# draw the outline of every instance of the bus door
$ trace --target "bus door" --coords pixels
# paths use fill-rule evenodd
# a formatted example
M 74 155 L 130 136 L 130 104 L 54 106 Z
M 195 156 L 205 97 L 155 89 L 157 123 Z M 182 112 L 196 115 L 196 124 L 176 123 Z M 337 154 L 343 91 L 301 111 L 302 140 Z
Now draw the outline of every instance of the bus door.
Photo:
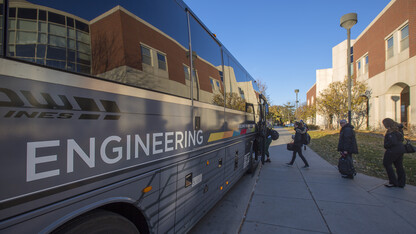
M 258 144 L 262 162 L 264 165 L 265 155 L 265 145 L 267 134 L 266 121 L 266 117 L 268 114 L 268 104 L 266 98 L 261 93 L 259 96 L 260 103 L 259 101 L 260 113 L 260 118 L 258 124 Z

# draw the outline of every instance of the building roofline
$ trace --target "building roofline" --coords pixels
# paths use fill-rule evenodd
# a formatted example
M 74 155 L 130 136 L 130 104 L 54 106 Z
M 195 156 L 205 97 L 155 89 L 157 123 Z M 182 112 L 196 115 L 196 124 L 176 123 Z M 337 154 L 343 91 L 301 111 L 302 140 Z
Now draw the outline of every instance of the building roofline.
M 311 86 L 312 87 L 308 89 L 307 94 L 310 90 L 311 92 L 311 88 L 312 89 L 316 86 L 316 82 Z
M 359 40 L 360 38 L 361 37 L 369 30 L 382 15 L 397 1 L 395 0 L 391 0 L 387 6 L 377 15 L 374 19 L 360 34 L 355 40 Z

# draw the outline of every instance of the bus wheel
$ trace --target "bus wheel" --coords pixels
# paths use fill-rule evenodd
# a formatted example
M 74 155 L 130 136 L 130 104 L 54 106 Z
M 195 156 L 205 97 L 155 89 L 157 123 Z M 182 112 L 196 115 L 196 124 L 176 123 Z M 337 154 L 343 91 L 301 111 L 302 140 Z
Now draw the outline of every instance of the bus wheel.
M 87 233 L 92 234 L 107 233 L 140 234 L 136 227 L 131 221 L 124 217 L 115 213 L 103 210 L 98 210 L 86 214 L 79 217 L 65 224 L 60 228 L 52 233 L 57 234 L 64 234 Z

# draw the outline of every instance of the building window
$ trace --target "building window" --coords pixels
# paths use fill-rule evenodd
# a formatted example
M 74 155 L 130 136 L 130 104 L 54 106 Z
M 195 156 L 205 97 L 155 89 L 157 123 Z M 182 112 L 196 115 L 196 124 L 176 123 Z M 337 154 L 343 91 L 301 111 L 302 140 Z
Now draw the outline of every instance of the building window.
M 149 65 L 152 65 L 151 60 L 151 53 L 150 49 L 142 45 L 141 46 L 141 51 L 142 59 L 142 63 Z
M 409 46 L 409 34 L 408 25 L 407 25 L 401 29 L 400 32 L 401 36 L 401 40 L 400 45 L 401 43 L 401 51 L 402 51 L 408 48 Z
M 215 79 L 210 77 L 210 81 L 213 93 L 215 91 L 219 91 L 221 90 L 219 81 Z
M 368 71 L 368 63 L 369 59 L 368 61 L 368 55 L 366 55 L 364 59 L 365 66 L 364 67 L 364 73 L 367 73 Z
M 198 81 L 197 77 L 197 73 L 195 69 L 192 69 L 192 73 L 194 80 L 194 85 L 196 85 Z
M 162 70 L 165 70 L 166 72 L 166 66 L 167 68 L 166 61 L 166 56 L 158 52 L 157 54 L 158 62 L 158 68 Z
M 245 99 L 244 92 L 240 87 L 238 87 L 240 95 L 241 98 L 244 99 Z
M 190 80 L 190 70 L 188 66 L 184 64 L 183 63 L 183 67 L 186 81 L 187 80 Z M 193 73 L 194 81 L 194 83 L 195 81 L 194 86 L 197 81 L 197 73 L 195 69 L 193 69 Z
M 393 51 L 394 43 L 394 39 L 392 35 L 391 37 L 387 39 L 387 59 L 389 59 L 394 56 L 394 49 Z
M 359 60 L 357 64 L 357 74 L 360 75 L 361 73 L 361 60 Z
M 214 79 L 212 78 L 210 78 L 211 87 L 213 92 L 216 90 L 214 82 Z
M 185 65 L 183 65 L 184 75 L 185 73 L 185 78 L 186 80 L 190 80 L 190 76 L 189 67 Z

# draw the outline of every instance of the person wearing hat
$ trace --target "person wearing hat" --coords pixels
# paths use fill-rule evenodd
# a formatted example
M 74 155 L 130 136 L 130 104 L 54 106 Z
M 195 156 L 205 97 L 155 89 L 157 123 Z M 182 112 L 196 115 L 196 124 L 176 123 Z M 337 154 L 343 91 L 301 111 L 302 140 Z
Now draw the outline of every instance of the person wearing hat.
M 354 130 L 354 127 L 344 119 L 343 118 L 340 122 L 341 129 L 340 132 L 339 140 L 337 149 L 343 156 L 349 158 L 347 159 L 352 161 L 352 154 L 358 154 L 358 149 Z M 355 174 L 355 169 L 353 168 L 354 173 L 349 175 L 342 175 L 343 178 L 346 178 L 353 179 Z
M 399 187 L 404 188 L 406 179 L 405 172 L 403 166 L 403 154 L 405 153 L 405 149 L 403 143 L 404 137 L 402 132 L 400 131 L 399 124 L 393 120 L 389 118 L 385 118 L 382 122 L 384 126 L 387 130 L 384 139 L 384 148 L 386 149 L 383 160 L 383 165 L 385 168 L 389 179 L 389 183 L 384 185 L 387 187 Z M 392 167 L 393 163 L 396 169 L 397 177 Z
M 292 159 L 289 163 L 287 163 L 288 166 L 292 166 L 296 158 L 296 154 L 298 153 L 304 163 L 305 164 L 303 168 L 309 168 L 309 165 L 305 157 L 303 156 L 302 151 L 303 139 L 302 134 L 305 134 L 306 132 L 305 128 L 304 128 L 302 123 L 298 122 L 295 122 L 294 126 L 295 130 L 294 141 L 294 148 L 293 152 Z

